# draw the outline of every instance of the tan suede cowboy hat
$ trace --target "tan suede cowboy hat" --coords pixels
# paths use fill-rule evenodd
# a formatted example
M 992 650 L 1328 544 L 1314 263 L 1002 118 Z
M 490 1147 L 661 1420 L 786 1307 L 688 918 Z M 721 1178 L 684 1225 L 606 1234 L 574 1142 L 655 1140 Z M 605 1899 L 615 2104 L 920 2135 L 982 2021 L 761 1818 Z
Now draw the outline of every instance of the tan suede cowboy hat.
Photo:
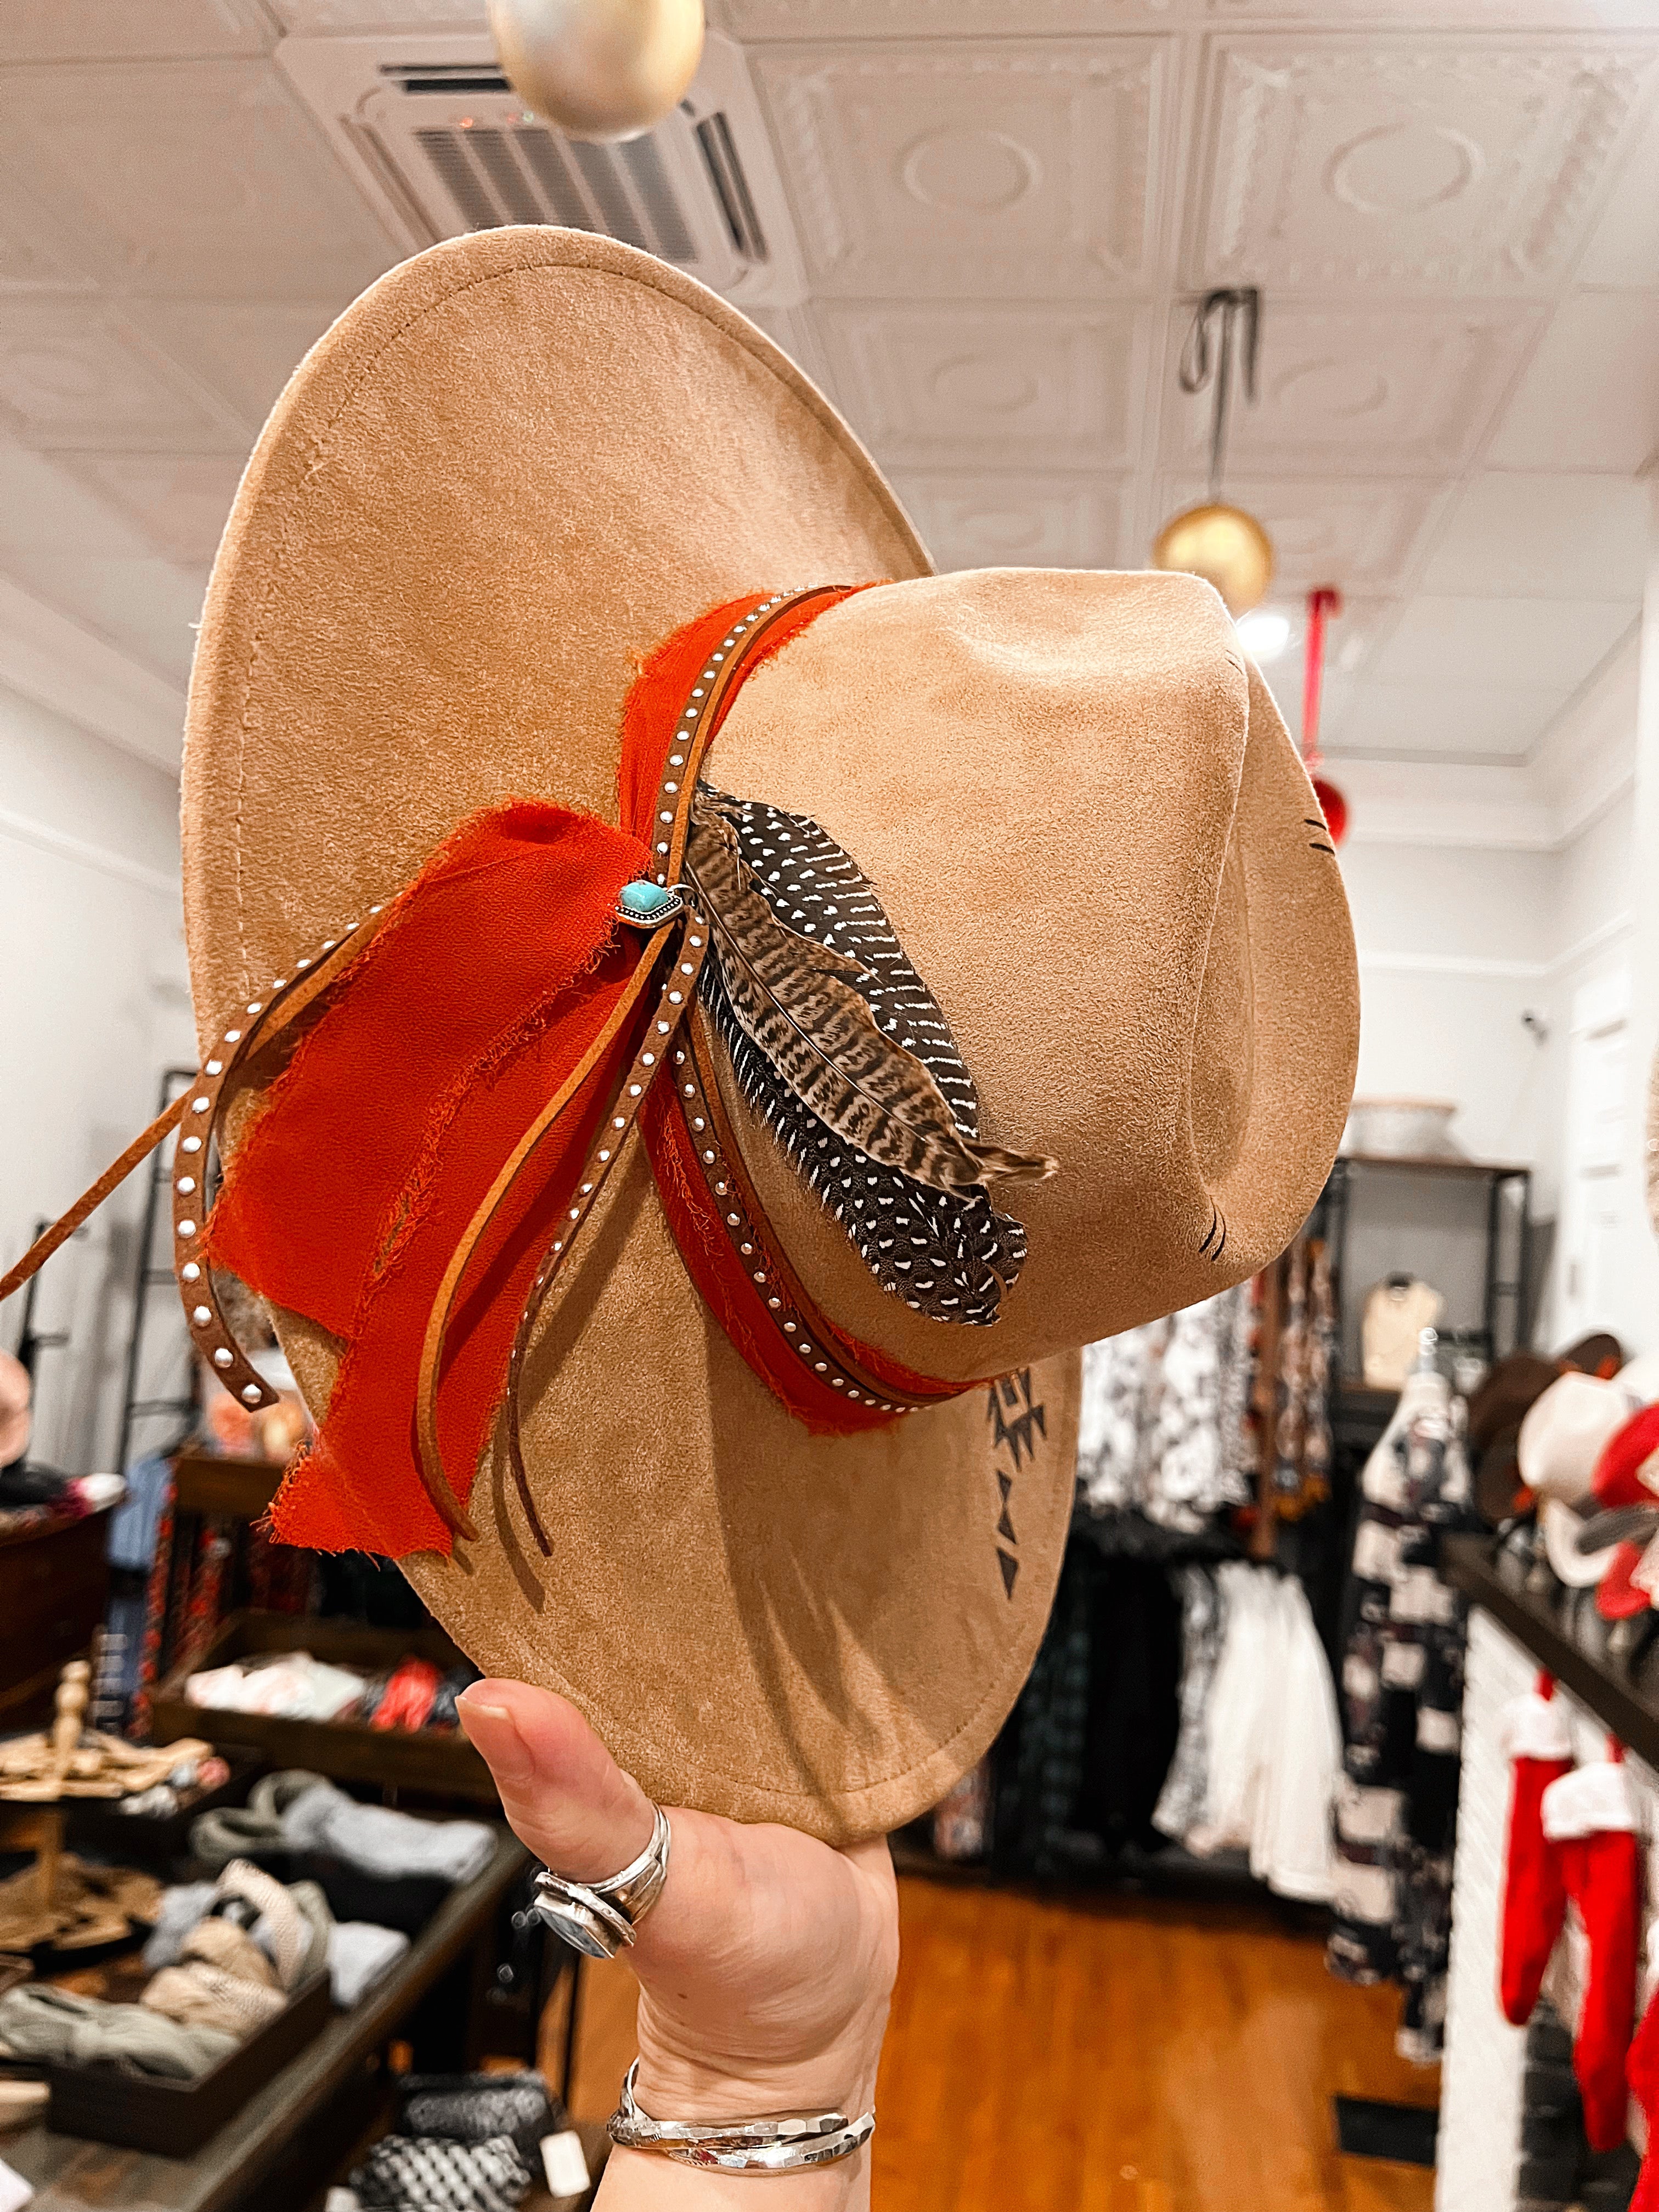
M 192 684 L 184 781 L 185 915 L 204 1068 L 196 1110 L 237 1134 L 216 1243 L 192 1189 L 175 1197 L 175 1226 L 202 1352 L 244 1382 L 211 1293 L 209 1250 L 266 1293 L 322 1441 L 276 1514 L 288 1534 L 397 1552 L 419 1593 L 482 1668 L 568 1693 L 653 1796 L 845 1840 L 891 1828 L 933 1804 L 992 1742 L 1043 1631 L 1072 1509 L 1079 1345 L 1212 1294 L 1270 1261 L 1304 1220 L 1334 1158 L 1352 1090 L 1358 1018 L 1352 938 L 1331 842 L 1279 716 L 1212 590 L 1185 576 L 1002 570 L 939 577 L 868 456 L 796 368 L 732 308 L 653 258 L 585 234 L 523 228 L 441 245 L 377 283 L 312 350 L 281 398 L 248 468 L 213 574 Z M 278 1051 L 246 1060 L 261 1025 L 311 997 Z

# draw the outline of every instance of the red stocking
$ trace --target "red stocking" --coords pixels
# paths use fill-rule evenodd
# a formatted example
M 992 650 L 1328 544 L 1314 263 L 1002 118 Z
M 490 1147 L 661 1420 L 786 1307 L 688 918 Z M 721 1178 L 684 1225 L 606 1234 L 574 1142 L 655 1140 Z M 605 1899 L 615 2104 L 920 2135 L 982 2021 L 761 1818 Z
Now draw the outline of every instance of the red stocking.
M 1536 2003 L 1544 1972 L 1565 1922 L 1566 1899 L 1557 1850 L 1546 1842 L 1540 1815 L 1544 1790 L 1572 1769 L 1571 1740 L 1565 1709 L 1553 1697 L 1553 1680 L 1544 1673 L 1535 1691 L 1510 1702 L 1502 1718 L 1502 1741 L 1513 1762 L 1502 1925 L 1499 1979 L 1501 2004 L 1506 2020 L 1517 2027 L 1526 2025 Z
M 1542 1800 L 1541 1816 L 1545 1837 L 1557 1845 L 1564 1884 L 1584 1924 L 1589 1948 L 1589 1967 L 1572 2063 L 1583 2099 L 1586 2138 L 1592 2151 L 1610 2151 L 1625 2142 L 1628 2097 L 1625 2072 L 1635 2014 L 1640 1909 L 1640 1859 L 1632 1807 L 1615 1745 L 1613 1759 L 1579 1768 L 1550 1785 Z
M 1626 2079 L 1631 2091 L 1648 2118 L 1648 2148 L 1628 2212 L 1659 2212 L 1659 1991 L 1656 1991 L 1632 2041 L 1626 2063 Z

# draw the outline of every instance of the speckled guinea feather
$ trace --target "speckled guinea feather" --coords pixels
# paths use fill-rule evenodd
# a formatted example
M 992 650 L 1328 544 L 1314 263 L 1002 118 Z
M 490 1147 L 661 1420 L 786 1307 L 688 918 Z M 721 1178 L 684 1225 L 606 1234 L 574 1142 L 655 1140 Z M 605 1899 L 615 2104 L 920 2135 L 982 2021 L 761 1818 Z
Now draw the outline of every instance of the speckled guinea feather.
M 755 886 L 755 872 L 742 858 L 737 830 L 722 812 L 706 805 L 694 811 L 687 852 L 687 871 L 702 895 L 728 1000 L 738 1023 L 792 1091 L 839 1137 L 875 1160 L 933 1188 L 959 1192 L 996 1182 L 1037 1180 L 1054 1171 L 1051 1161 L 966 1139 L 928 1066 L 879 1023 L 854 985 L 860 963 L 842 951 L 787 927 Z
M 1003 1291 L 1015 1282 L 1026 1254 L 1023 1226 L 994 1208 L 982 1187 L 933 1188 L 870 1155 L 811 1109 L 738 1018 L 722 963 L 722 941 L 717 930 L 713 959 L 703 970 L 702 994 L 747 1099 L 769 1124 L 808 1182 L 852 1239 L 883 1288 L 933 1318 L 985 1326 L 996 1319 Z M 792 972 L 834 976 L 855 994 L 880 1033 L 922 1066 L 950 1115 L 958 1142 L 975 1145 L 978 1124 L 977 1095 L 941 1012 L 905 956 L 866 877 L 815 822 L 757 802 L 738 801 L 702 787 L 698 815 L 725 825 L 734 842 L 748 893 L 763 900 L 779 928 L 774 950 Z

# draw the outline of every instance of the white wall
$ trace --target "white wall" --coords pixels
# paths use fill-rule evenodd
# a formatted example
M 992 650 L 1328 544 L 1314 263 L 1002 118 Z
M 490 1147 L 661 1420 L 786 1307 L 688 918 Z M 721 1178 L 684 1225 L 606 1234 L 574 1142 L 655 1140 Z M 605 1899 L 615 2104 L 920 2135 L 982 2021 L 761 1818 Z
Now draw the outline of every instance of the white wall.
M 1648 1158 L 1647 1136 L 1650 1074 L 1659 1049 L 1659 873 L 1652 861 L 1659 848 L 1659 469 L 1646 472 L 1650 501 L 1649 562 L 1641 635 L 1630 851 L 1630 1034 L 1626 1148 L 1626 1172 L 1633 1199 L 1624 1226 L 1618 1291 L 1621 1329 L 1640 1349 L 1659 1349 L 1659 1245 L 1648 1217 L 1644 1190 L 1650 1170 L 1659 1163 Z
M 1562 979 L 1591 975 L 1605 968 L 1610 960 L 1628 958 L 1628 935 L 1632 924 L 1634 811 L 1633 792 L 1627 787 L 1610 806 L 1585 828 L 1558 855 L 1554 897 L 1558 969 Z
M 1558 854 L 1553 908 L 1556 950 L 1549 976 L 1550 1049 L 1547 1059 L 1549 1082 L 1538 1186 L 1539 1212 L 1559 1218 L 1561 1232 L 1540 1302 L 1534 1339 L 1540 1346 L 1557 1349 L 1577 1332 L 1581 1320 L 1611 1328 L 1633 1349 L 1647 1349 L 1648 1325 L 1629 1295 L 1631 1249 L 1648 1233 L 1632 1176 L 1620 1177 L 1616 1257 L 1604 1310 L 1582 1315 L 1565 1310 L 1571 1231 L 1563 1176 L 1568 1137 L 1569 1084 L 1577 1033 L 1586 1012 L 1622 989 L 1634 952 L 1633 793 L 1627 786 L 1612 804 L 1581 830 Z
M 176 780 L 54 714 L 0 687 L 0 1254 L 9 1264 L 29 1242 L 37 1219 L 62 1211 L 155 1112 L 162 1068 L 195 1063 L 179 914 Z M 43 1273 L 36 1325 L 72 1330 L 71 1349 L 40 1354 L 35 1458 L 79 1473 L 108 1463 L 115 1445 L 142 1172 Z M 21 1293 L 0 1313 L 0 1345 L 15 1346 L 23 1304 Z M 173 1322 L 165 1295 L 156 1297 L 161 1335 Z
M 1354 834 L 1340 852 L 1355 930 L 1361 985 L 1361 1035 L 1356 1096 L 1443 1100 L 1457 1105 L 1452 1139 L 1471 1158 L 1535 1168 L 1547 1152 L 1556 1086 L 1549 1042 L 1549 980 L 1557 857 L 1547 851 L 1412 841 L 1398 834 L 1365 836 L 1365 814 L 1359 811 Z M 1345 1368 L 1358 1370 L 1359 1311 L 1367 1285 L 1399 1267 L 1422 1273 L 1446 1299 L 1442 1328 L 1455 1332 L 1480 1328 L 1484 1318 L 1485 1186 L 1369 1176 L 1355 1188 L 1346 1243 Z
M 1358 836 L 1344 845 L 1340 857 L 1354 922 L 1360 967 L 1362 1021 L 1357 1095 L 1408 1097 L 1456 1102 L 1453 1138 L 1470 1156 L 1531 1165 L 1543 1150 L 1551 1097 L 1547 1053 L 1522 1024 L 1524 1011 L 1543 1012 L 1547 1001 L 1557 856 L 1540 852 L 1366 842 Z
M 1659 642 L 1638 698 L 1633 654 L 1625 654 L 1550 738 L 1561 804 L 1589 793 L 1595 809 L 1558 850 L 1411 842 L 1395 819 L 1368 842 L 1364 808 L 1341 859 L 1359 946 L 1363 1021 L 1358 1094 L 1446 1097 L 1461 1105 L 1453 1133 L 1470 1155 L 1532 1166 L 1534 1219 L 1553 1223 L 1560 1211 L 1575 1024 L 1630 982 L 1630 1091 L 1613 1235 L 1600 1249 L 1595 1314 L 1570 1315 L 1564 1309 L 1565 1253 L 1558 1248 L 1534 1316 L 1534 1340 L 1549 1349 L 1589 1322 L 1613 1328 L 1633 1351 L 1659 1349 L 1659 1253 L 1643 1199 L 1646 1076 L 1659 1026 L 1659 886 L 1637 859 L 1659 836 Z M 1548 1033 L 1542 1042 L 1522 1023 L 1527 1012 L 1540 1016 Z

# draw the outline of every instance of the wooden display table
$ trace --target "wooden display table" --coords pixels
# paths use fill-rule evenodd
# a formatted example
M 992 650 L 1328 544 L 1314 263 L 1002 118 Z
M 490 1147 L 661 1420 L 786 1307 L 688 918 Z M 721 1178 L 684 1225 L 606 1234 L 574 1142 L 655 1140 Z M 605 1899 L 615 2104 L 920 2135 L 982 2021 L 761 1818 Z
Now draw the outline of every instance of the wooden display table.
M 331 1722 L 307 1721 L 191 1704 L 185 1693 L 189 1676 L 238 1661 L 304 1650 L 322 1662 L 346 1666 L 369 1676 L 411 1656 L 428 1659 L 446 1673 L 463 1662 L 459 1649 L 436 1626 L 404 1630 L 378 1628 L 348 1620 L 249 1610 L 234 1613 L 222 1623 L 205 1649 L 176 1669 L 155 1690 L 150 1718 L 155 1741 L 165 1743 L 191 1735 L 219 1736 L 257 1750 L 273 1768 L 303 1769 L 334 1779 L 497 1806 L 497 1795 L 490 1770 L 459 1730 L 377 1729 L 349 1717 Z
M 497 1964 L 497 1924 L 508 1894 L 532 1863 L 521 1844 L 502 1826 L 490 1864 L 471 1881 L 454 1890 L 394 1972 L 350 2012 L 339 2014 L 187 2163 L 54 2134 L 40 2125 L 0 2138 L 0 2155 L 35 2187 L 30 2212 L 299 2212 L 313 2203 L 337 2170 L 375 2132 L 390 2090 L 382 2053 L 393 2039 L 409 2041 L 422 2070 L 464 2070 L 476 2064 L 482 2045 L 485 1998 Z
M 0 1734 L 22 1731 L 51 1714 L 60 1672 L 66 1661 L 86 1655 L 106 1608 L 109 1576 L 106 1552 L 110 1509 L 74 1516 L 42 1511 L 38 1519 L 17 1516 L 21 1527 L 0 1534 Z

